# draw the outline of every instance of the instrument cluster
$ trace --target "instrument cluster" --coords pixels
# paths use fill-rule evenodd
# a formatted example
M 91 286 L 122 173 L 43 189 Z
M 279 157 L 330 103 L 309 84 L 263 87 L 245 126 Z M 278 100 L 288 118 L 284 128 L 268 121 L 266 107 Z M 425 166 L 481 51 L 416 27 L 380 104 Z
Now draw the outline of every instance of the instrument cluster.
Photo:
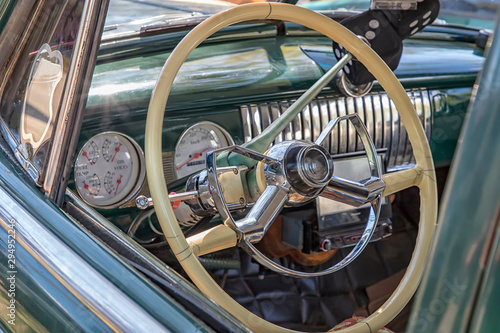
M 227 132 L 220 126 L 211 122 L 200 122 L 190 127 L 183 132 L 176 145 L 174 161 L 175 171 L 177 178 L 181 178 L 192 174 L 205 168 L 206 159 L 205 158 L 207 152 L 234 144 L 233 140 Z
M 78 193 L 88 204 L 100 208 L 115 208 L 129 201 L 142 187 L 145 177 L 144 154 L 138 144 L 131 138 L 117 132 L 105 132 L 94 136 L 87 141 L 81 149 L 77 157 L 74 168 L 75 182 Z
M 74 175 L 76 188 L 81 198 L 93 207 L 105 209 L 120 207 L 134 200 L 144 186 L 145 178 L 145 169 L 144 154 L 140 146 L 131 138 L 119 132 L 103 132 L 92 137 L 84 144 L 77 156 L 74 166 Z M 233 140 L 226 130 L 213 122 L 203 121 L 190 126 L 181 134 L 176 143 L 173 161 L 175 179 L 179 179 L 195 173 L 205 168 L 206 155 L 209 151 L 234 144 Z M 173 172 L 170 168 L 164 172 Z

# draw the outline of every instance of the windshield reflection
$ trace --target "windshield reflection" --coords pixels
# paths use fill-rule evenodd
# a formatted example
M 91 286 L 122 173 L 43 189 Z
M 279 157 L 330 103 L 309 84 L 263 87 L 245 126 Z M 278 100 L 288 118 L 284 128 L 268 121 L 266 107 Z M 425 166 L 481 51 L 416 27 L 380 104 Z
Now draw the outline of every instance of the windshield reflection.
M 171 0 L 167 2 L 160 0 L 111 0 L 105 25 L 103 37 L 120 36 L 140 32 L 142 27 L 157 24 L 168 24 L 189 19 L 205 17 L 241 4 L 256 2 L 262 2 L 266 0 Z M 482 29 L 493 29 L 494 21 L 500 2 L 493 0 L 440 0 L 441 7 L 438 24 L 445 24 L 462 25 Z M 290 2 L 314 10 L 363 11 L 370 7 L 370 0 L 303 0 L 297 1 L 289 0 L 283 2 Z

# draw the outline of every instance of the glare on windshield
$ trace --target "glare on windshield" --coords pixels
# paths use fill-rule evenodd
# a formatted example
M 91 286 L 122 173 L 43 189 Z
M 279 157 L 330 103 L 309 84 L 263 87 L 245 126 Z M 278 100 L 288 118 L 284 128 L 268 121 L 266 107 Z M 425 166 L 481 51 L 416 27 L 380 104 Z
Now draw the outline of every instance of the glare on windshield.
M 104 37 L 111 35 L 125 35 L 140 32 L 143 27 L 156 24 L 175 25 L 176 22 L 181 21 L 201 19 L 205 17 L 241 4 L 252 2 L 262 2 L 266 0 L 172 0 L 168 1 L 158 0 L 111 0 L 104 32 Z M 445 24 L 462 25 L 482 29 L 492 29 L 500 2 L 496 0 L 440 0 L 441 7 L 438 24 Z M 288 0 L 292 3 L 315 10 L 363 11 L 370 7 L 370 0 L 302 0 L 298 1 Z

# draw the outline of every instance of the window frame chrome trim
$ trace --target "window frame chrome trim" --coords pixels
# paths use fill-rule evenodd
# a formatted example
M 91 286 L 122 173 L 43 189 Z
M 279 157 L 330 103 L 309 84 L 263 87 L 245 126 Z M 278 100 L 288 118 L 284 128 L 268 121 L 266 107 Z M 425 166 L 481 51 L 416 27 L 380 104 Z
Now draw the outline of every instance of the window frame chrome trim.
M 53 133 L 52 148 L 57 148 L 50 150 L 48 161 L 46 165 L 46 173 L 43 186 L 46 196 L 60 206 L 63 204 L 66 186 L 69 178 L 72 157 L 76 148 L 82 120 L 94 67 L 97 59 L 97 53 L 108 7 L 109 0 L 86 0 L 83 9 L 77 37 L 74 47 L 63 94 L 61 100 L 58 119 Z

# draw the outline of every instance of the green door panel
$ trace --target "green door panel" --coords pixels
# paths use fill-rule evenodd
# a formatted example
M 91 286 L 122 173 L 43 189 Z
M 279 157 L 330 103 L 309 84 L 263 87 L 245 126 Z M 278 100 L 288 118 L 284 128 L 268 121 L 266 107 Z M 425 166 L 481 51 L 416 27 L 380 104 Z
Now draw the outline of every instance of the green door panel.
M 5 265 L 8 247 L 6 234 L 10 228 L 9 221 L 15 220 L 13 227 L 17 236 L 15 252 L 16 288 L 15 298 L 20 326 L 30 327 L 35 331 L 46 330 L 50 332 L 62 330 L 95 332 L 108 330 L 108 326 L 113 327 L 115 321 L 121 328 L 139 326 L 143 323 L 137 320 L 137 315 L 141 315 L 155 325 L 160 325 L 166 330 L 182 332 L 211 331 L 192 314 L 188 313 L 167 295 L 158 289 L 68 217 L 29 183 L 25 176 L 17 172 L 4 155 L 0 152 L 0 195 L 3 201 L 0 206 L 1 246 L 2 265 Z M 3 290 L 0 303 L 7 304 L 11 301 L 6 286 L 7 270 L 2 268 Z M 119 315 L 129 309 L 141 309 L 127 316 Z M 101 307 L 106 304 L 112 305 L 109 309 Z M 73 272 L 80 267 L 81 271 Z
M 465 332 L 469 328 L 473 331 L 498 331 L 498 302 L 500 289 L 498 271 L 498 236 L 494 236 L 498 229 L 500 194 L 499 174 L 500 158 L 500 31 L 498 27 L 477 89 L 465 120 L 460 139 L 460 143 L 455 154 L 443 197 L 438 225 L 437 235 L 423 280 L 414 303 L 408 332 Z

